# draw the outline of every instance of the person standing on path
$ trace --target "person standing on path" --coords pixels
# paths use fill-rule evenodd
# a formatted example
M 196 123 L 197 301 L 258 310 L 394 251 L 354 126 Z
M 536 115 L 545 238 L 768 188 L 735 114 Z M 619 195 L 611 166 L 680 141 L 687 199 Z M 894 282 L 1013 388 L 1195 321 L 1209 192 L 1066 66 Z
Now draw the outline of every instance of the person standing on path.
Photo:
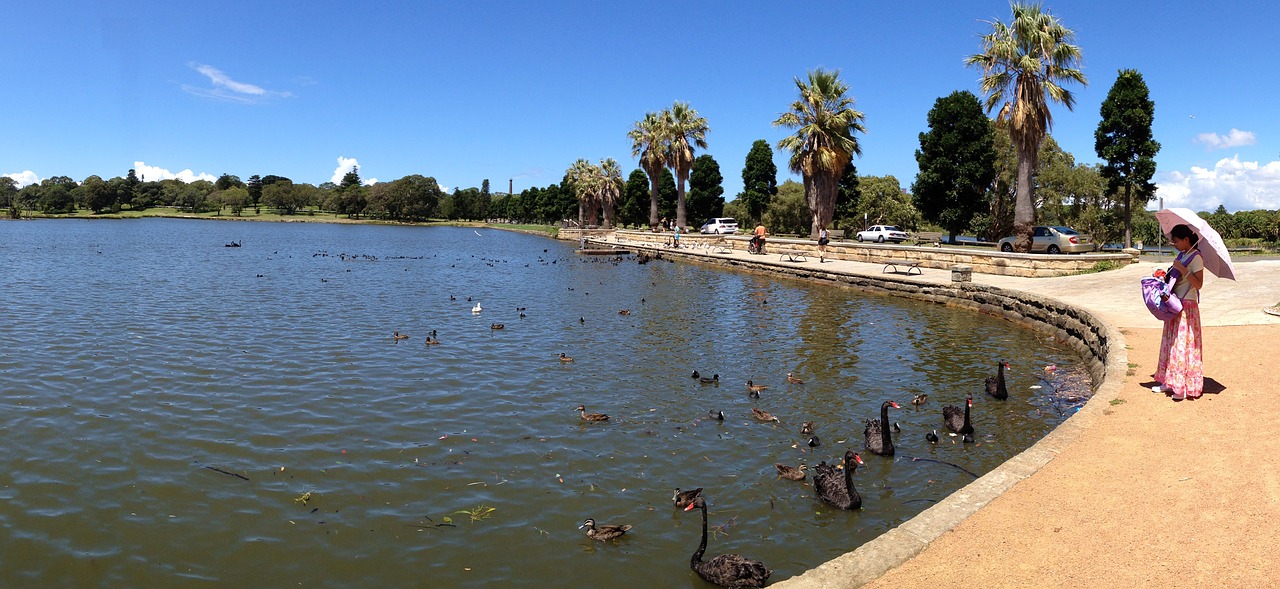
M 1156 372 L 1153 376 L 1158 383 L 1158 391 L 1173 395 L 1171 399 L 1199 398 L 1203 391 L 1202 327 L 1199 306 L 1199 289 L 1203 286 L 1204 262 L 1196 248 L 1199 238 L 1188 225 L 1179 224 L 1170 231 L 1171 243 L 1179 252 L 1170 269 L 1179 273 L 1172 289 L 1172 296 L 1178 297 L 1182 303 L 1182 313 L 1165 321 Z
M 818 236 L 818 249 L 820 256 L 820 263 L 824 263 L 825 259 L 826 247 L 829 242 L 829 234 L 824 225 L 820 225 L 820 228 Z
M 753 231 L 753 240 L 756 241 L 756 245 L 758 253 L 763 254 L 765 253 L 765 244 L 767 233 L 766 229 L 762 221 L 761 221 Z

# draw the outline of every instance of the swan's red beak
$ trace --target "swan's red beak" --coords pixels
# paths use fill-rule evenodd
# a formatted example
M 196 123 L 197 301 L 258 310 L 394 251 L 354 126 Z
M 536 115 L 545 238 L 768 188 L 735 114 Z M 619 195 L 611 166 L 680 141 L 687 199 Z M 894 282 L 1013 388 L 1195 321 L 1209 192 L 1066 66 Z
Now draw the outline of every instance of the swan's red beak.
M 694 509 L 696 504 L 696 501 L 691 501 L 686 507 L 683 511 L 689 511 Z
M 854 459 L 859 465 L 861 465 L 865 464 L 863 460 L 860 456 L 859 454 L 855 454 Z
M 891 406 L 894 408 L 900 408 L 900 406 L 898 403 L 894 402 L 891 401 Z

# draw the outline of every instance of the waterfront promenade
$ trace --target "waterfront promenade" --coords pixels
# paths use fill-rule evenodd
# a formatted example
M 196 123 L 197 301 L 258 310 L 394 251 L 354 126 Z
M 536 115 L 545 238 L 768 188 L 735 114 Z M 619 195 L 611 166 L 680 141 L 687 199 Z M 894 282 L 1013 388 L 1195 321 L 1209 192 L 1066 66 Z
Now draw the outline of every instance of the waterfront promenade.
M 1280 439 L 1273 430 L 1280 407 L 1280 390 L 1271 371 L 1280 359 L 1280 318 L 1262 311 L 1280 300 L 1280 259 L 1236 260 L 1236 282 L 1206 276 L 1201 305 L 1205 334 L 1206 395 L 1201 399 L 1177 402 L 1148 390 L 1158 353 L 1161 324 L 1148 314 L 1139 297 L 1138 279 L 1170 260 L 1151 259 L 1109 272 L 1050 278 L 1027 278 L 973 274 L 976 283 L 1053 298 L 1084 309 L 1122 333 L 1124 348 L 1113 354 L 1124 376 L 1102 386 L 1080 421 L 1073 417 L 1043 444 L 1027 451 L 1040 457 L 1010 462 L 944 502 L 859 549 L 774 586 L 790 588 L 932 588 L 956 585 L 991 587 L 1280 587 L 1280 571 L 1272 566 L 1280 551 L 1271 539 L 1280 535 Z M 714 257 L 869 276 L 882 275 L 883 264 L 834 261 L 786 262 L 776 255 L 750 256 L 741 250 Z M 950 271 L 925 268 L 922 275 L 903 279 L 935 284 L 950 283 Z

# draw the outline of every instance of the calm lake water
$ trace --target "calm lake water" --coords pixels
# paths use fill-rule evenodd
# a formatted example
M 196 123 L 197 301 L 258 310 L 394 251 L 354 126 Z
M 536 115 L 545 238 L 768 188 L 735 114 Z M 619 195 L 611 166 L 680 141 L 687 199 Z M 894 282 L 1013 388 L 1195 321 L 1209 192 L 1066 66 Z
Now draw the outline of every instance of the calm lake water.
M 920 512 L 993 467 L 1024 449 L 1068 416 L 1088 389 L 1079 358 L 1050 338 L 977 313 L 837 288 L 692 265 L 577 256 L 571 244 L 525 234 L 468 228 L 151 220 L 0 221 L 0 587 L 380 587 L 547 586 L 574 583 L 704 587 L 687 565 L 700 537 L 700 516 L 671 508 L 672 488 L 704 487 L 714 533 L 707 556 L 731 551 L 762 560 L 783 580 L 850 550 Z M 869 455 L 853 479 L 865 502 L 860 512 L 841 512 L 816 501 L 811 486 L 775 478 L 774 463 L 835 461 L 848 446 L 861 451 L 863 425 L 887 398 L 903 405 L 889 416 L 902 427 L 895 459 Z M 972 392 L 978 444 L 926 443 L 924 433 L 942 426 L 941 406 L 960 403 Z M 635 528 L 618 542 L 595 543 L 576 528 L 586 518 Z M 1011 361 L 1008 402 L 983 395 L 983 382 L 1001 358 Z M 813 420 L 822 445 L 809 449 L 798 428 Z M 574 407 L 612 414 L 608 423 L 584 423 Z M 779 425 L 752 420 L 751 406 L 779 415 Z M 770 386 L 757 401 L 746 394 L 746 379 Z M 717 387 L 689 378 L 694 369 L 721 377 Z M 909 404 L 916 392 L 931 395 L 921 409 Z M 712 408 L 726 413 L 723 423 L 704 419 Z M 808 383 L 789 386 L 785 373 L 794 372 Z M 432 329 L 442 344 L 423 344 Z

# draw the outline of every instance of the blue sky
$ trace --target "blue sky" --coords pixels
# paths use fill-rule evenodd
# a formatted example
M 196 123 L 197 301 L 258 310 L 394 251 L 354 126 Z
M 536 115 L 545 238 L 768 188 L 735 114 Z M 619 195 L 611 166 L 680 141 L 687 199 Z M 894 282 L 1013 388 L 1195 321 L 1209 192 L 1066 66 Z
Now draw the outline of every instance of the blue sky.
M 616 158 L 627 173 L 636 167 L 625 132 L 643 115 L 685 100 L 709 120 L 708 150 L 721 165 L 728 200 L 741 190 L 741 167 L 754 139 L 774 144 L 789 131 L 770 124 L 797 97 L 793 79 L 816 67 L 841 70 L 867 126 L 856 165 L 862 175 L 895 175 L 907 189 L 917 170 L 913 154 L 934 100 L 960 89 L 976 92 L 980 72 L 963 66 L 993 19 L 1009 20 L 1008 2 L 675 2 L 611 3 L 589 2 L 183 2 L 50 0 L 9 5 L 0 54 L 9 83 L 0 95 L 0 171 L 23 184 L 49 177 L 122 176 L 132 167 L 148 178 L 275 174 L 319 185 L 357 163 L 366 182 L 423 173 L 447 187 L 479 186 L 488 177 L 495 192 L 557 183 L 574 159 Z M 1234 210 L 1280 209 L 1280 120 L 1275 107 L 1280 49 L 1273 30 L 1280 8 L 1267 2 L 1220 2 L 1198 7 L 1134 2 L 1062 0 L 1045 5 L 1076 33 L 1090 85 L 1076 88 L 1076 109 L 1055 108 L 1053 136 L 1082 163 L 1097 162 L 1092 143 L 1100 105 L 1122 67 L 1142 72 L 1156 104 L 1157 180 L 1166 206 Z M 786 154 L 778 153 L 780 181 L 789 177 Z

